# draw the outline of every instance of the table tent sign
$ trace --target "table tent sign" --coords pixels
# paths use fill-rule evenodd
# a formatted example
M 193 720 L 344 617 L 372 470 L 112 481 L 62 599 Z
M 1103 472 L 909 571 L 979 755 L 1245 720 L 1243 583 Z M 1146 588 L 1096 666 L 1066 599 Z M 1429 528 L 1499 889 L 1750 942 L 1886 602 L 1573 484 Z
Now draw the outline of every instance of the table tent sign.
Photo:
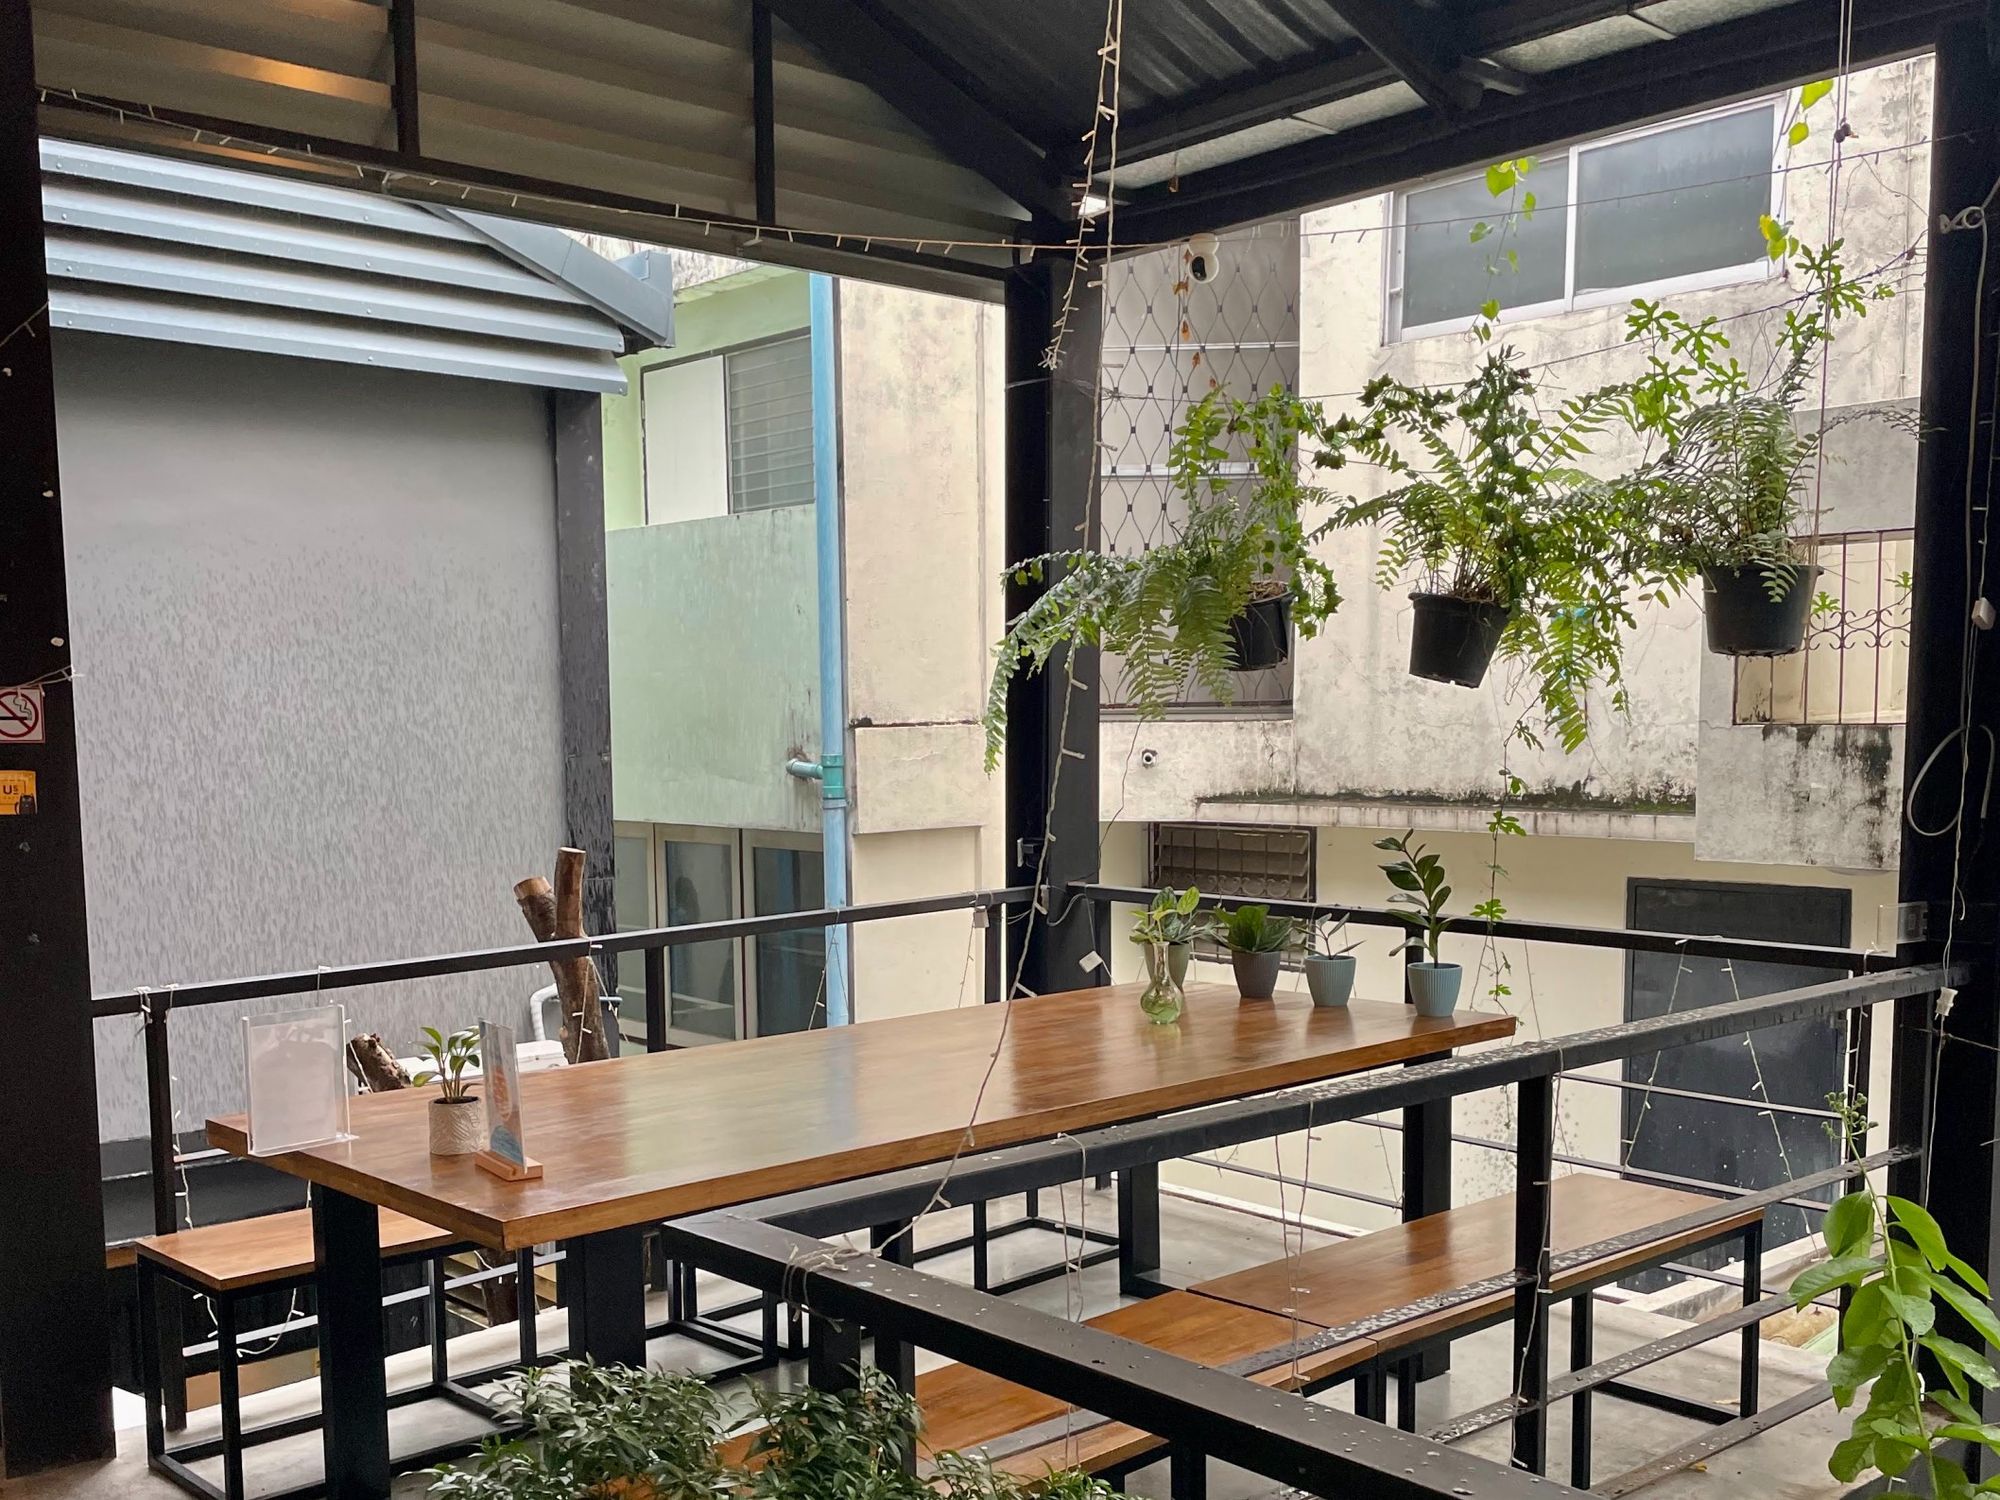
M 328 1004 L 308 1008 L 242 1018 L 250 1155 L 261 1157 L 354 1139 L 349 1130 L 349 1084 L 344 1058 L 347 1039 L 347 1018 L 344 1005 Z
M 481 1022 L 481 1051 L 487 1146 L 474 1156 L 479 1167 L 507 1181 L 532 1180 L 542 1176 L 542 1166 L 525 1154 L 521 1114 L 521 1088 L 516 1036 L 512 1028 L 489 1021 Z

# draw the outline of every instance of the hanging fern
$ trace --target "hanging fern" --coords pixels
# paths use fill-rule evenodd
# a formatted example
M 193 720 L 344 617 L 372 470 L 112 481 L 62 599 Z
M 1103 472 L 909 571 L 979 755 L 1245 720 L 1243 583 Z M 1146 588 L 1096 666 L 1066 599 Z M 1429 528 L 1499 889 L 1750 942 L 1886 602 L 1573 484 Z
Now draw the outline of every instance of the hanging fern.
M 1214 391 L 1190 408 L 1173 436 L 1169 457 L 1173 488 L 1186 508 L 1186 518 L 1169 541 L 1131 556 L 1076 549 L 1025 560 L 1008 575 L 1015 585 L 1043 589 L 1011 623 L 997 647 L 984 717 L 987 770 L 993 770 L 1004 747 L 1008 692 L 1020 673 L 1069 668 L 1069 654 L 1075 646 L 1095 647 L 1121 658 L 1126 698 L 1141 718 L 1158 718 L 1194 683 L 1223 703 L 1234 698 L 1231 622 L 1256 600 L 1290 592 L 1293 624 L 1308 639 L 1341 602 L 1332 573 L 1312 552 L 1301 509 L 1329 497 L 1300 476 L 1300 446 L 1322 438 L 1325 423 L 1318 407 L 1278 387 L 1248 403 Z M 1252 469 L 1246 493 L 1243 479 L 1221 471 L 1233 457 Z M 1315 452 L 1311 461 L 1336 467 L 1342 459 L 1336 448 Z

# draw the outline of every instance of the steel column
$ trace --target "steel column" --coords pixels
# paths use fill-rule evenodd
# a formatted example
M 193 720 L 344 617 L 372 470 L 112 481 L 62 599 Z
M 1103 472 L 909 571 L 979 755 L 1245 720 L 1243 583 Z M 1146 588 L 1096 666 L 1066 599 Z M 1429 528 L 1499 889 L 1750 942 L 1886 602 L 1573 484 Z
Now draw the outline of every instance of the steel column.
M 391 1485 L 378 1209 L 374 1205 L 320 1185 L 312 1197 L 322 1409 L 322 1440 L 327 1500 L 386 1500 Z
M 32 795 L 0 822 L 0 1029 L 22 1041 L 0 1059 L 0 1251 L 0 1479 L 112 1455 L 111 1367 L 87 926 L 70 643 L 37 123 L 34 43 L 27 0 L 0 2 L 0 427 L 7 461 L 0 468 L 0 686 L 40 684 L 44 741 L 7 744 L 0 765 L 18 793 L 32 777 Z
M 1517 1111 L 1518 1154 L 1515 1235 L 1515 1273 L 1522 1279 L 1515 1290 L 1513 1324 L 1514 1394 L 1522 1404 L 1513 1422 L 1512 1465 L 1539 1475 L 1546 1472 L 1549 1319 L 1552 1306 L 1550 1287 L 1552 1268 L 1550 1245 L 1555 1114 L 1553 1078 L 1545 1076 L 1522 1081 L 1518 1088 Z
M 1995 213 L 1992 189 L 2000 174 L 2000 79 L 1984 28 L 1972 23 L 1945 30 L 1936 52 L 1925 291 L 1921 421 L 1914 528 L 1904 804 L 1920 829 L 1944 830 L 1930 837 L 1905 829 L 1899 875 L 1899 898 L 1927 907 L 1929 938 L 1900 950 L 1903 961 L 1936 959 L 1949 936 L 1951 958 L 1976 966 L 1941 1025 L 1924 997 L 1896 1005 L 1891 1139 L 1940 1148 L 1891 1173 L 1891 1191 L 1927 1202 L 1955 1251 L 1986 1273 L 2000 1272 L 2000 1218 L 1995 1211 L 1995 1137 L 2000 1135 L 2000 1077 L 1993 1064 L 2000 1023 L 1992 962 L 1996 896 L 2000 898 L 2000 851 L 1985 825 L 1984 787 L 1993 768 L 2000 713 L 1992 669 L 1980 660 L 1996 648 L 1969 621 L 1983 570 L 1983 533 L 1995 458 L 1992 427 L 2000 296 L 1981 253 L 1990 235 L 1974 228 L 1940 229 L 1983 201 Z M 1984 275 L 1983 328 L 1972 323 Z M 1985 597 L 2000 598 L 2000 579 L 1987 577 Z M 1953 1337 L 1969 1337 L 1960 1321 L 1947 1311 Z
M 1054 655 L 1042 673 L 1017 677 L 1009 694 L 1006 745 L 1006 855 L 1010 884 L 1041 884 L 1046 890 L 1013 927 L 1010 955 L 1024 987 L 1034 994 L 1072 989 L 1090 983 L 1095 966 L 1085 964 L 1098 947 L 1087 903 L 1071 904 L 1065 889 L 1071 881 L 1094 881 L 1098 870 L 1099 812 L 1098 765 L 1099 653 L 1081 646 Z M 1017 268 L 1006 284 L 1006 435 L 1007 439 L 1006 558 L 1010 565 L 1038 554 L 1097 546 L 1098 453 L 1095 366 L 1101 354 L 1101 295 L 1094 272 L 1072 276 L 1069 261 L 1050 255 Z M 1005 607 L 1011 618 L 1047 586 L 1009 580 Z M 1045 357 L 1056 347 L 1057 368 L 1046 368 Z
M 644 1368 L 646 1361 L 646 1323 L 643 1227 L 633 1226 L 581 1236 L 567 1242 L 567 1294 L 570 1353 L 604 1364 Z

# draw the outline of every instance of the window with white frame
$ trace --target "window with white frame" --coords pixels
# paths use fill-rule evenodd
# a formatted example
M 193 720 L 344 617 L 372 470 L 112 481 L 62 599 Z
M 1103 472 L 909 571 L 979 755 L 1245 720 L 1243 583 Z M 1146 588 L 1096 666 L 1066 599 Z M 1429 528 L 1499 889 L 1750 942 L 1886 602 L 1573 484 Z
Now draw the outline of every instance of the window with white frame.
M 1489 300 L 1498 303 L 1504 321 L 1772 275 L 1759 219 L 1779 212 L 1778 154 L 1784 101 L 1768 99 L 1590 143 L 1539 158 L 1515 191 L 1495 197 L 1482 174 L 1397 193 L 1388 256 L 1387 336 L 1391 341 L 1463 329 Z
M 650 366 L 641 374 L 642 430 L 647 522 L 651 524 L 698 519 L 812 503 L 815 497 L 810 333 L 800 333 L 719 353 Z

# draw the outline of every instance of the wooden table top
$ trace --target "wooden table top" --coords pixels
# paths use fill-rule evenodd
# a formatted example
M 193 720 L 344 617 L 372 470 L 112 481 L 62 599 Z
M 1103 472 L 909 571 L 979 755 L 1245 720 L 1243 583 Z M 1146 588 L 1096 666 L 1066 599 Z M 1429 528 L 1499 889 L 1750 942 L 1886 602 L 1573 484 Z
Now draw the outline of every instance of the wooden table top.
M 509 1184 L 479 1169 L 471 1157 L 432 1158 L 427 1151 L 427 1088 L 354 1099 L 348 1142 L 265 1158 L 269 1165 L 504 1250 L 673 1217 L 946 1159 L 959 1147 L 978 1099 L 972 1148 L 990 1149 L 1297 1085 L 1512 1035 L 1512 1017 L 1468 1010 L 1447 1018 L 1424 1018 L 1402 1003 L 1356 1001 L 1344 1009 L 1315 1009 L 1303 995 L 1247 1004 L 1223 985 L 1189 985 L 1187 1011 L 1175 1026 L 1154 1026 L 1139 1011 L 1140 984 L 1128 984 L 542 1071 L 522 1078 L 524 1145 L 545 1170 L 541 1179 Z M 209 1142 L 239 1155 L 248 1154 L 244 1115 L 209 1120 Z

